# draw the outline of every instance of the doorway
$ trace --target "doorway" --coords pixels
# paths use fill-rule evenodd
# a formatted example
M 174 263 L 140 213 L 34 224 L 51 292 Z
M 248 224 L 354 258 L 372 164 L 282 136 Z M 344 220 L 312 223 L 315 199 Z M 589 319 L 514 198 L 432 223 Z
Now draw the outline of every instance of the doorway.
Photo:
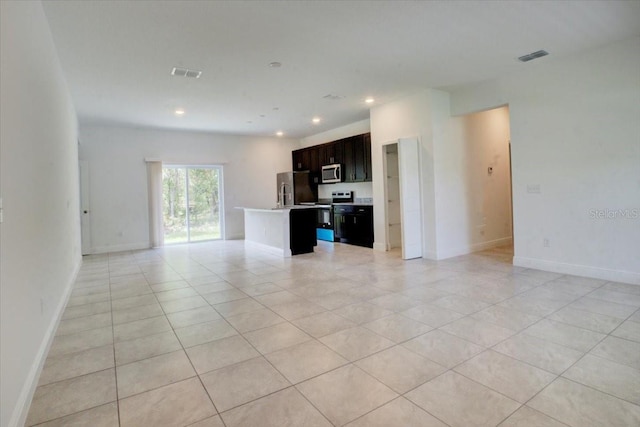
M 174 244 L 221 239 L 223 234 L 222 195 L 222 166 L 163 166 L 162 170 L 163 216 L 164 244 Z
M 402 259 L 422 258 L 422 223 L 419 156 L 418 142 L 417 138 L 405 138 L 382 146 L 385 199 L 385 216 L 386 250 L 401 248 Z
M 401 224 L 400 191 L 398 156 L 398 143 L 384 145 L 385 154 L 384 158 L 386 173 L 386 214 L 387 222 L 386 231 L 387 235 L 386 244 L 386 250 L 389 251 L 396 248 L 401 248 L 402 243 Z
M 457 130 L 457 136 L 453 142 L 456 152 L 456 163 L 450 162 L 451 170 L 458 174 L 459 183 L 458 187 L 451 187 L 450 195 L 460 194 L 457 201 L 454 196 L 447 198 L 454 200 L 447 207 L 455 219 L 456 208 L 463 207 L 456 227 L 464 232 L 459 234 L 460 239 L 450 246 L 458 245 L 470 252 L 493 249 L 505 254 L 513 253 L 513 218 L 510 119 L 509 106 L 499 107 L 472 113 L 454 118 L 452 127 Z M 445 231 L 452 232 L 451 227 Z

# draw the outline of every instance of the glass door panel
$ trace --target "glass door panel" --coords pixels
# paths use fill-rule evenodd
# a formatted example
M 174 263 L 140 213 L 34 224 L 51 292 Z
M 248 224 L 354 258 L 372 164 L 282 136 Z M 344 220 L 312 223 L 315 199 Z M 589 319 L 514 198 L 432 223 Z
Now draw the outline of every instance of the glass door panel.
M 221 220 L 220 216 L 221 206 L 220 190 L 221 172 L 221 167 L 184 167 L 170 166 L 163 168 L 163 219 L 165 239 L 166 244 L 184 243 L 188 242 L 220 239 L 222 234 Z
M 220 238 L 219 204 L 218 181 L 218 169 L 188 169 L 189 195 L 189 207 L 190 239 L 192 241 L 211 240 Z
M 164 238 L 165 244 L 181 243 L 188 242 L 187 212 L 185 208 L 186 204 L 186 170 L 183 168 L 163 168 L 163 212 Z

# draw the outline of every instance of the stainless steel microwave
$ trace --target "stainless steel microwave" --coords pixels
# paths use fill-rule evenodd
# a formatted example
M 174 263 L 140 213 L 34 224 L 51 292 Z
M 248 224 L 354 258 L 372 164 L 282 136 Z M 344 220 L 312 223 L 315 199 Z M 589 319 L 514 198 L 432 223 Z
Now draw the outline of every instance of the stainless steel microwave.
M 342 181 L 341 164 L 333 164 L 327 165 L 322 166 L 322 172 L 321 181 L 323 184 L 332 183 L 337 183 Z

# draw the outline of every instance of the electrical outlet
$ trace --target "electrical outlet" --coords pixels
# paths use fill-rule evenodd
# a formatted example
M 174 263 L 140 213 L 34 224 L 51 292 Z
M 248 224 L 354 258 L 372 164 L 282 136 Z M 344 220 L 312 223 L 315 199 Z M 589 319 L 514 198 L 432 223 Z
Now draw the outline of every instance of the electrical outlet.
M 541 193 L 541 189 L 540 184 L 527 184 L 527 193 L 538 194 L 540 194 Z
M 543 247 L 547 248 L 550 247 L 549 239 L 548 238 L 544 238 L 543 241 Z

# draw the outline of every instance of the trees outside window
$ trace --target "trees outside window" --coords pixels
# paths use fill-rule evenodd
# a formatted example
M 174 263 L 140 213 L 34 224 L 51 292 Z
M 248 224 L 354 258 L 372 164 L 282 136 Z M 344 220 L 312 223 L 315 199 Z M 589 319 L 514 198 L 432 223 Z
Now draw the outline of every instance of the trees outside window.
M 221 227 L 221 178 L 222 170 L 220 166 L 202 167 L 166 166 L 163 169 L 163 221 L 166 244 L 208 240 L 220 239 L 222 234 Z

